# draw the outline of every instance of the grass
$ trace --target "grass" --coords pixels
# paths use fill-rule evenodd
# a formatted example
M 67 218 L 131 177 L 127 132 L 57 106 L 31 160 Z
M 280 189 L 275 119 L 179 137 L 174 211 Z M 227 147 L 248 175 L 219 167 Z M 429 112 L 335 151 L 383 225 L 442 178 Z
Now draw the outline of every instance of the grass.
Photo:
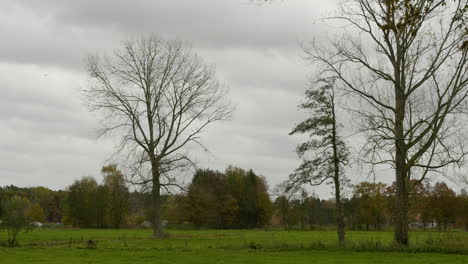
M 169 230 L 171 237 L 164 239 L 151 239 L 151 230 L 78 230 L 43 229 L 24 234 L 20 238 L 21 248 L 9 249 L 0 247 L 0 263 L 167 263 L 396 263 L 468 263 L 468 232 L 411 232 L 411 247 L 403 249 L 393 245 L 391 232 L 365 232 L 355 231 L 347 233 L 348 244 L 343 248 L 337 247 L 335 231 L 295 231 L 231 230 Z M 98 242 L 96 247 L 88 248 L 85 242 L 90 239 Z M 5 240 L 6 233 L 0 231 L 0 240 Z

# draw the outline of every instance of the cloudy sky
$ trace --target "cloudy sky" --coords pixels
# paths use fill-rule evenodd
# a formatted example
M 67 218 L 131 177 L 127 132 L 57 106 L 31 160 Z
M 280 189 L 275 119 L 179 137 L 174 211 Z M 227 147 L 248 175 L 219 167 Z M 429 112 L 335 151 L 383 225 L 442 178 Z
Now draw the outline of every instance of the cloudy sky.
M 48 0 L 35 1 L 19 0 L 0 0 L 0 33 L 2 40 L 0 53 L 0 185 L 12 184 L 22 186 L 44 185 L 56 189 L 64 188 L 75 179 L 85 175 L 99 176 L 99 168 L 108 161 L 115 149 L 114 138 L 97 138 L 98 119 L 83 106 L 80 95 L 88 80 L 84 67 L 84 58 L 91 53 L 112 52 L 124 40 L 153 32 L 164 38 L 185 40 L 191 43 L 198 54 L 216 68 L 218 76 L 230 89 L 230 96 L 238 109 L 232 120 L 214 125 L 205 132 L 203 140 L 213 155 L 200 154 L 196 157 L 200 166 L 223 170 L 229 164 L 253 170 L 265 176 L 271 187 L 285 179 L 300 162 L 293 151 L 300 139 L 287 135 L 292 127 L 305 116 L 296 109 L 307 86 L 307 78 L 314 71 L 304 59 L 300 44 L 315 38 L 322 39 L 334 31 L 333 27 L 325 25 L 320 18 L 332 14 L 336 7 L 336 0 L 280 0 L 267 5 L 256 5 L 247 0 L 138 0 L 130 1 L 102 0 L 98 1 Z M 318 194 L 329 196 L 331 189 L 326 186 L 315 190 Z M 353 170 L 355 181 L 367 177 Z

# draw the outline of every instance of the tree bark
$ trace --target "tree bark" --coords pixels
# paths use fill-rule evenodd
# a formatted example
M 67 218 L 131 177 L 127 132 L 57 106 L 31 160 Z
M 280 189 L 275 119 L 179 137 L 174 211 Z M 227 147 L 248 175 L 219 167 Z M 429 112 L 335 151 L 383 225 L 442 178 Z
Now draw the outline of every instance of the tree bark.
M 403 166 L 404 161 L 398 161 L 403 158 L 398 156 L 398 150 L 397 155 L 396 180 L 396 195 L 395 199 L 396 203 L 396 209 L 395 222 L 396 226 L 395 231 L 395 239 L 398 244 L 402 245 L 407 246 L 409 242 L 408 237 L 408 191 L 407 174 L 406 170 Z
M 337 227 L 338 241 L 340 245 L 345 243 L 345 227 L 343 210 L 343 206 L 341 202 L 340 192 L 339 187 L 339 183 L 335 183 L 335 189 L 336 209 L 336 217 Z
M 396 204 L 397 206 L 396 219 L 395 239 L 398 244 L 406 246 L 409 244 L 408 231 L 408 198 L 406 178 L 400 176 L 397 179 L 397 187 L 396 194 Z M 398 170 L 397 173 L 398 175 Z
M 163 237 L 164 235 L 163 228 L 161 224 L 161 199 L 160 190 L 159 167 L 157 163 L 158 162 L 152 162 L 152 176 L 153 186 L 152 190 L 153 210 L 153 237 Z

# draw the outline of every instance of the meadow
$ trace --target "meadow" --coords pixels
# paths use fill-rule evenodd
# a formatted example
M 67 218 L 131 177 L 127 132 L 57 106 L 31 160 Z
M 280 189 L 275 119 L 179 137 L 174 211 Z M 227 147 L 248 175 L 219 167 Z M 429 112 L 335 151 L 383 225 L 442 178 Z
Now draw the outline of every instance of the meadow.
M 468 232 L 411 232 L 411 244 L 409 248 L 400 248 L 392 244 L 392 232 L 377 232 L 351 231 L 347 233 L 348 243 L 342 248 L 337 245 L 334 231 L 233 230 L 188 230 L 168 229 L 169 237 L 162 239 L 152 239 L 150 230 L 136 229 L 114 230 L 54 229 L 42 229 L 23 234 L 20 239 L 21 247 L 12 249 L 0 247 L 0 263 L 167 263 L 397 263 L 468 263 Z M 0 241 L 7 237 L 5 231 L 0 231 Z M 92 240 L 96 245 L 88 246 L 88 240 Z

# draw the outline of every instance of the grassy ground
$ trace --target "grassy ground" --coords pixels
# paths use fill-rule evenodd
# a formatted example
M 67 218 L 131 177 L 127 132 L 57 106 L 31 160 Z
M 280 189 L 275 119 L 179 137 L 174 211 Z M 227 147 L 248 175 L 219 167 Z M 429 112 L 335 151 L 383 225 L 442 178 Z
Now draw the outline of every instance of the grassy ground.
M 152 239 L 150 230 L 51 230 L 35 230 L 20 237 L 21 248 L 12 249 L 0 248 L 0 263 L 159 263 L 397 263 L 468 263 L 468 232 L 411 232 L 411 245 L 409 249 L 400 249 L 392 246 L 392 232 L 347 232 L 348 245 L 344 248 L 338 248 L 334 231 L 289 231 L 233 230 L 168 230 L 172 237 L 165 239 Z M 96 248 L 88 248 L 85 242 L 90 239 L 97 241 Z M 5 240 L 6 233 L 0 231 L 0 240 Z

